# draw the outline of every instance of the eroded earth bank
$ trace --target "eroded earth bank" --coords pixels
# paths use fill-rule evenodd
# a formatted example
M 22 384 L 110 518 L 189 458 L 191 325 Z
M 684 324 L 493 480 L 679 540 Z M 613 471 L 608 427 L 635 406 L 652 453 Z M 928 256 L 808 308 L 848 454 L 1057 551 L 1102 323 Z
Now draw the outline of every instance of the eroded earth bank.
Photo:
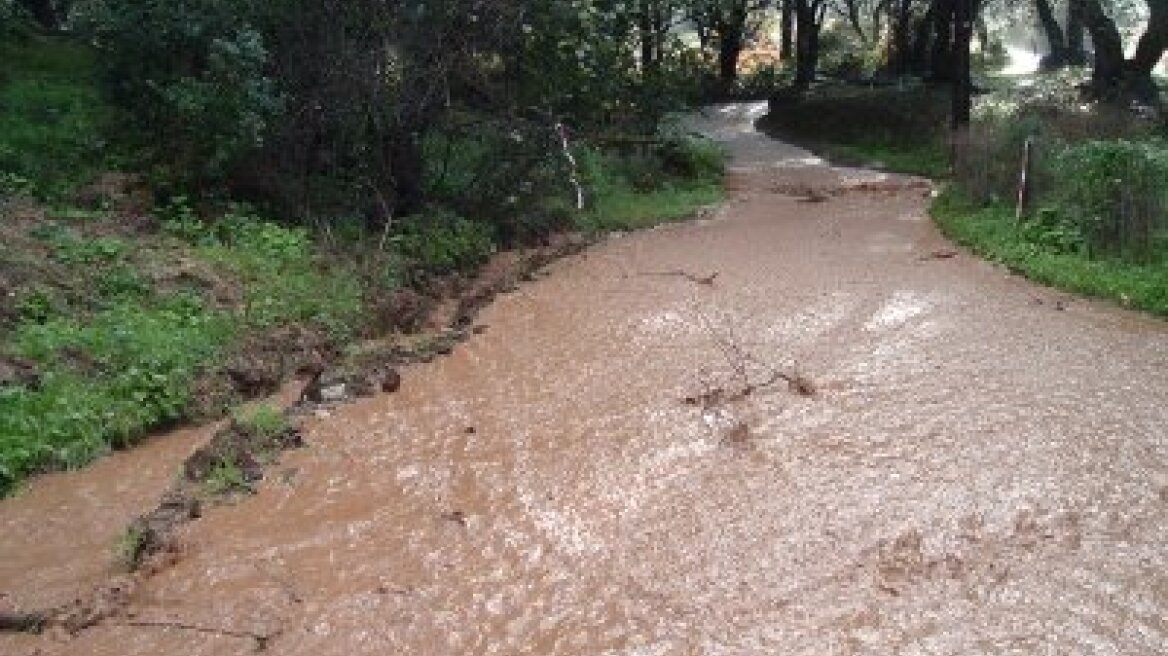
M 802 151 L 763 138 L 749 127 L 757 106 L 712 109 L 701 127 L 725 142 L 734 154 L 730 202 L 707 220 L 617 238 L 552 265 L 549 275 L 499 299 L 479 316 L 480 330 L 448 358 L 406 369 L 402 389 L 307 419 L 304 448 L 284 455 L 253 497 L 208 511 L 181 531 L 182 550 L 162 566 L 131 578 L 114 576 L 113 543 L 128 521 L 155 501 L 199 436 L 163 438 L 82 472 L 43 477 L 20 496 L 0 502 L 0 607 L 40 609 L 97 588 L 113 608 L 84 631 L 0 635 L 0 654 L 327 654 L 505 655 L 1148 654 L 1168 654 L 1168 327 L 1161 321 L 1049 291 L 951 249 L 925 216 L 929 186 L 917 180 L 828 166 Z

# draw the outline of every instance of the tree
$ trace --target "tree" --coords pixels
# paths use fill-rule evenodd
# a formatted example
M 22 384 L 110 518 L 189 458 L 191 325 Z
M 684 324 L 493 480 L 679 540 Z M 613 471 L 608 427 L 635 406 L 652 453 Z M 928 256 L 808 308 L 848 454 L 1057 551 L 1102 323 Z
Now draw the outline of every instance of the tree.
M 17 4 L 23 8 L 42 28 L 48 31 L 57 31 L 61 29 L 69 13 L 73 0 L 17 0 Z
M 1164 0 L 1145 0 L 1150 13 L 1148 24 L 1139 41 L 1136 52 L 1131 60 L 1125 60 L 1122 38 L 1114 17 L 1099 0 L 1071 0 L 1086 29 L 1091 36 L 1094 47 L 1091 92 L 1094 97 L 1104 100 L 1120 102 L 1131 99 L 1152 104 L 1159 104 L 1158 94 L 1152 76 L 1152 71 L 1168 47 L 1168 3 Z
M 755 19 L 760 11 L 770 7 L 771 0 L 690 0 L 687 14 L 696 26 L 703 47 L 715 49 L 719 79 L 727 84 L 737 80 L 739 58 L 748 40 L 759 26 Z
M 1150 13 L 1147 26 L 1138 43 L 1137 48 L 1131 60 L 1126 63 L 1125 72 L 1128 82 L 1135 94 L 1143 99 L 1157 99 L 1157 91 L 1152 78 L 1152 71 L 1159 62 L 1168 48 L 1168 0 L 1146 0 Z
M 796 44 L 796 70 L 794 82 L 796 88 L 805 88 L 814 82 L 817 73 L 820 51 L 819 47 L 820 33 L 827 7 L 827 0 L 795 0 Z
M 1040 65 L 1041 70 L 1052 70 L 1066 66 L 1070 59 L 1068 42 L 1067 37 L 1055 15 L 1054 9 L 1049 0 L 1035 0 L 1035 8 L 1040 24 L 1048 43 L 1049 53 L 1042 58 Z

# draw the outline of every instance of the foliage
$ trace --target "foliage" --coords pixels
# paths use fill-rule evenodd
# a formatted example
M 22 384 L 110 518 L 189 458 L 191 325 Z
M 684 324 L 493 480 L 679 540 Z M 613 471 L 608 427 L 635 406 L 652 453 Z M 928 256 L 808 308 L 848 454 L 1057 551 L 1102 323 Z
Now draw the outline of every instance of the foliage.
M 716 144 L 681 133 L 677 128 L 666 128 L 658 142 L 639 155 L 582 148 L 578 155 L 582 180 L 589 193 L 589 210 L 578 218 L 578 223 L 588 231 L 632 230 L 692 216 L 701 209 L 718 203 L 725 196 L 720 184 L 725 164 L 725 154 Z
M 164 183 L 189 187 L 221 183 L 243 156 L 261 146 L 271 121 L 278 117 L 282 104 L 274 82 L 265 74 L 269 58 L 262 34 L 239 12 L 240 4 L 229 0 L 195 0 L 179 3 L 144 3 L 131 0 L 95 0 L 87 5 L 82 24 L 101 49 L 104 78 L 111 97 L 127 113 L 126 135 L 139 142 Z
M 55 317 L 42 322 L 25 322 L 18 327 L 10 347 L 16 355 L 41 363 L 43 374 L 38 387 L 0 387 L 0 491 L 27 475 L 47 467 L 76 467 L 111 449 L 129 445 L 151 427 L 181 418 L 190 395 L 189 386 L 198 368 L 221 352 L 232 333 L 231 322 L 223 315 L 206 310 L 200 301 L 188 295 L 161 298 L 153 307 L 130 302 L 115 305 L 82 323 L 74 317 Z
M 147 536 L 139 526 L 131 525 L 124 530 L 119 537 L 115 546 L 115 557 L 117 564 L 127 571 L 131 571 L 137 566 L 148 540 Z
M 1138 142 L 1125 140 L 1093 141 L 1067 147 L 1054 160 L 1052 173 L 1056 179 L 1053 200 L 1063 220 L 1080 232 L 1092 253 L 1125 256 L 1138 261 L 1158 256 L 1155 249 L 1168 226 L 1164 213 L 1168 206 L 1168 192 L 1164 184 L 1168 177 L 1168 144 L 1158 140 Z
M 494 249 L 494 243 L 490 226 L 468 220 L 448 212 L 435 210 L 427 213 L 408 218 L 399 226 L 394 241 L 399 252 L 423 272 L 435 274 L 472 271 L 485 262 Z
M 1014 220 L 1013 208 L 1001 204 L 983 205 L 972 202 L 953 189 L 941 196 L 931 210 L 938 224 L 948 236 L 989 259 L 1000 263 L 1039 282 L 1082 294 L 1115 300 L 1126 306 L 1168 317 L 1168 259 L 1142 264 L 1132 263 L 1113 258 L 1089 258 L 1073 248 L 1060 237 L 1052 243 L 1025 224 L 1020 224 Z
M 216 461 L 204 482 L 204 486 L 207 494 L 214 496 L 236 493 L 254 493 L 254 488 L 241 467 L 235 462 L 228 458 L 223 458 Z
M 360 279 L 344 262 L 327 260 L 312 251 L 308 234 L 304 229 L 285 227 L 263 219 L 244 206 L 238 206 L 201 237 L 198 251 L 202 257 L 238 277 L 244 286 L 246 298 L 241 318 L 249 328 L 267 328 L 290 323 L 302 323 L 324 327 L 333 335 L 339 337 L 352 335 L 358 327 L 363 291 Z
M 104 135 L 111 113 L 94 86 L 94 54 L 89 48 L 58 38 L 31 36 L 22 41 L 0 39 L 0 58 L 6 65 L 0 74 L 0 196 L 17 195 L 60 196 L 85 183 L 112 156 Z
M 424 143 L 424 160 L 426 164 L 427 194 L 433 204 L 444 206 L 451 211 L 494 226 L 497 239 L 504 244 L 531 242 L 564 227 L 565 223 L 546 210 L 559 197 L 566 198 L 573 193 L 567 181 L 570 174 L 553 122 L 502 123 L 482 118 L 432 133 Z
M 993 94 L 1008 99 L 989 101 L 965 139 L 958 142 L 955 180 L 964 194 L 979 202 L 992 203 L 1015 198 L 1025 142 L 1031 142 L 1030 204 L 1032 208 L 1026 229 L 1029 237 L 1055 249 L 1097 257 L 1119 257 L 1139 262 L 1157 258 L 1168 223 L 1165 213 L 1168 199 L 1162 182 L 1168 174 L 1168 145 L 1151 135 L 1148 123 L 1104 105 L 1069 105 L 1051 97 L 1051 92 L 1022 93 L 1023 101 L 1010 102 L 1011 94 Z
M 288 420 L 279 409 L 269 404 L 264 403 L 251 408 L 241 408 L 233 412 L 233 419 L 246 433 L 257 437 L 270 438 L 278 435 L 289 429 Z
M 823 85 L 805 93 L 777 95 L 770 100 L 770 112 L 758 123 L 761 130 L 805 145 L 830 158 L 868 166 L 875 164 L 890 170 L 934 177 L 945 177 L 948 173 L 949 166 L 944 127 L 948 99 L 946 94 L 934 89 L 910 85 L 881 88 L 869 88 L 847 85 Z

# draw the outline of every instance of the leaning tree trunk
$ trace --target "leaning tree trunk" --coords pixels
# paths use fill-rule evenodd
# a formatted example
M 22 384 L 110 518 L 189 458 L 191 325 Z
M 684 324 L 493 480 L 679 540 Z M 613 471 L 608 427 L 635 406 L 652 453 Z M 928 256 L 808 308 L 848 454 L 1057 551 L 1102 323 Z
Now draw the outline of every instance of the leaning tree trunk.
M 641 50 L 641 68 L 644 73 L 650 73 L 656 70 L 657 59 L 656 54 L 657 39 L 654 28 L 654 23 L 650 7 L 644 6 L 638 20 L 638 26 Z
M 1115 99 L 1119 95 L 1124 76 L 1124 56 L 1121 36 L 1113 20 L 1106 14 L 1099 0 L 1071 0 L 1078 4 L 1085 27 L 1091 36 L 1095 51 L 1091 86 L 1094 96 L 1104 99 Z
M 1063 30 L 1055 16 L 1055 12 L 1049 0 L 1035 0 L 1035 7 L 1041 27 L 1046 37 L 1049 47 L 1049 53 L 1041 59 L 1040 68 L 1047 71 L 1059 69 L 1066 66 L 1069 60 L 1067 42 Z
M 1152 77 L 1152 72 L 1168 48 L 1168 0 L 1148 0 L 1150 15 L 1148 24 L 1138 43 L 1134 56 L 1126 65 L 1126 86 L 1138 99 L 1155 104 L 1158 99 L 1157 89 Z
M 915 23 L 913 30 L 913 40 L 906 69 L 911 73 L 924 76 L 929 70 L 929 54 L 931 50 L 932 39 L 934 35 L 936 2 L 932 2 L 924 16 Z

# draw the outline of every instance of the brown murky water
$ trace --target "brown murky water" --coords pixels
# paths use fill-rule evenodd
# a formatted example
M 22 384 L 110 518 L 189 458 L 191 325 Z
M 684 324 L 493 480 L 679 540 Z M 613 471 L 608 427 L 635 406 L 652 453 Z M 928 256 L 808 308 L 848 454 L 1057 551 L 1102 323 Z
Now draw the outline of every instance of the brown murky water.
M 931 257 L 948 246 L 926 219 L 921 184 L 868 171 L 832 169 L 803 152 L 763 138 L 748 127 L 753 105 L 714 109 L 703 124 L 736 154 L 732 200 L 710 220 L 620 237 L 554 266 L 551 275 L 495 302 L 479 319 L 490 327 L 442 361 L 409 369 L 401 393 L 363 401 L 308 424 L 308 449 L 288 455 L 253 499 L 213 511 L 187 528 L 180 562 L 135 586 L 130 612 L 70 639 L 0 637 L 0 652 L 56 654 L 232 654 L 252 652 L 260 635 L 271 654 L 499 654 L 630 656 L 800 654 L 1164 654 L 1168 648 L 1168 330 L 1165 323 L 1039 288 L 967 256 Z M 109 561 L 86 531 L 54 524 L 83 498 L 95 523 L 120 522 L 165 482 L 151 472 L 108 461 L 90 471 L 36 482 L 27 495 L 0 503 L 0 590 L 18 605 L 61 595 Z M 771 366 L 808 376 L 819 392 L 808 399 L 777 385 L 706 407 L 681 402 L 731 384 L 739 371 L 757 381 Z M 696 283 L 679 273 L 718 274 L 712 286 Z M 125 454 L 140 466 L 160 454 Z

